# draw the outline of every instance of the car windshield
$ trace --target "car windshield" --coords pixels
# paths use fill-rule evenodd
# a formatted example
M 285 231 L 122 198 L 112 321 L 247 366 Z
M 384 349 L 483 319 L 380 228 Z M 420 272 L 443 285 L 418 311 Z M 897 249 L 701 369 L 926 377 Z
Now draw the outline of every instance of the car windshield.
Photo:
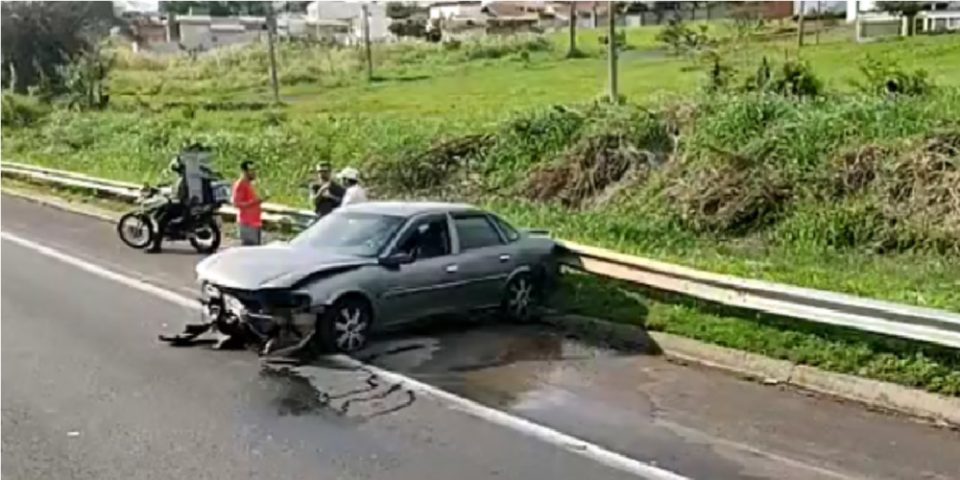
M 321 219 L 309 228 L 295 237 L 291 242 L 293 247 L 331 250 L 347 254 L 368 257 L 373 257 L 379 254 L 406 219 L 402 217 L 368 213 L 336 211 Z

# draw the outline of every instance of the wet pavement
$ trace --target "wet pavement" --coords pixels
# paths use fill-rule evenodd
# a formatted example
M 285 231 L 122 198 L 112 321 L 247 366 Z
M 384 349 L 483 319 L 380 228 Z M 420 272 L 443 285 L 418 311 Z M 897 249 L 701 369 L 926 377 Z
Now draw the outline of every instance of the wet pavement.
M 143 445 L 187 454 L 186 446 L 176 446 L 177 427 L 199 429 L 227 443 L 218 449 L 202 445 L 197 452 L 234 463 L 233 452 L 261 452 L 222 471 L 247 476 L 276 468 L 283 474 L 328 472 L 325 478 L 616 478 L 623 475 L 484 421 L 464 416 L 436 399 L 424 398 L 365 369 L 347 368 L 322 359 L 307 367 L 262 369 L 249 352 L 212 352 L 205 349 L 173 349 L 154 343 L 152 331 L 177 328 L 179 318 L 158 300 L 137 300 L 150 305 L 114 305 L 112 299 L 136 296 L 106 282 L 97 296 L 74 294 L 82 285 L 102 283 L 77 276 L 4 241 L 4 279 L 3 300 L 3 365 L 4 387 L 3 474 L 8 475 L 10 462 L 42 468 L 42 454 L 64 453 L 62 432 L 47 440 L 42 406 L 79 396 L 81 401 L 69 409 L 84 417 L 93 430 L 112 421 L 135 424 L 156 418 L 158 429 L 143 433 Z M 960 478 L 960 434 L 793 390 L 756 384 L 706 369 L 676 365 L 639 351 L 616 350 L 570 338 L 539 325 L 506 325 L 489 318 L 435 320 L 402 333 L 383 334 L 357 358 L 632 457 L 693 478 Z M 192 268 L 198 259 L 186 246 L 171 248 L 169 254 L 150 256 L 123 247 L 109 224 L 3 196 L 2 230 L 181 293 L 193 295 Z M 118 478 L 128 472 L 109 442 L 91 457 L 119 461 L 111 476 L 104 466 L 92 478 Z M 61 333 L 36 321 L 61 311 L 84 317 Z M 110 397 L 114 380 L 140 395 L 112 395 L 121 415 L 88 398 Z M 221 403 L 220 410 L 200 401 L 205 394 Z M 104 318 L 132 324 L 115 331 Z M 29 436 L 28 450 L 9 429 Z M 109 364 L 128 361 L 133 365 L 116 371 Z M 205 472 L 202 462 L 190 460 L 194 472 Z M 181 419 L 172 405 L 190 406 Z M 43 338 L 20 345 L 11 338 Z M 40 298 L 68 298 L 51 305 Z

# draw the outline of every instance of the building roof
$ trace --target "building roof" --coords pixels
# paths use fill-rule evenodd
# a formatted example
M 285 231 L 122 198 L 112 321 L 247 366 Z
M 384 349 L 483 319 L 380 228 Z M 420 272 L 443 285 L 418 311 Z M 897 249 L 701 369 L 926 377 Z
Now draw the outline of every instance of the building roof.
M 438 7 L 453 6 L 479 6 L 484 2 L 478 1 L 439 1 L 437 2 L 431 2 L 428 8 Z

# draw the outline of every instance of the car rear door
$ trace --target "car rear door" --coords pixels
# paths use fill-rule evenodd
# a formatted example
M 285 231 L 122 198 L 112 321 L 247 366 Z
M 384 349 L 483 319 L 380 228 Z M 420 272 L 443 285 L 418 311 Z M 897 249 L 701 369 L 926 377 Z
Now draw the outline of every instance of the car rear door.
M 414 221 L 400 237 L 394 248 L 394 252 L 405 252 L 414 257 L 413 262 L 384 270 L 385 287 L 383 297 L 382 321 L 386 324 L 395 323 L 458 309 L 457 292 L 460 284 L 459 269 L 452 254 L 452 241 L 448 218 L 445 214 L 437 214 L 423 217 Z
M 454 257 L 458 266 L 462 283 L 461 292 L 465 308 L 482 308 L 494 306 L 500 303 L 507 278 L 516 266 L 516 260 L 512 252 L 512 246 L 508 244 L 487 214 L 479 212 L 452 214 L 458 253 Z

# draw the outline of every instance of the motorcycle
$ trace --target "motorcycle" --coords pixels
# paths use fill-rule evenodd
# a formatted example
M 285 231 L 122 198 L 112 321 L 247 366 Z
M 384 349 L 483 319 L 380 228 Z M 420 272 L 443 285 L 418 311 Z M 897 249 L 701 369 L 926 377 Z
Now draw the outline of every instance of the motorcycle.
M 159 214 L 166 212 L 175 201 L 167 189 L 161 189 L 148 185 L 141 189 L 136 209 L 121 216 L 117 224 L 117 232 L 123 242 L 131 248 L 143 249 L 151 245 L 156 235 L 163 235 L 163 240 L 187 240 L 198 253 L 205 254 L 213 253 L 219 248 L 222 237 L 219 218 L 217 214 L 219 208 L 229 196 L 229 185 L 222 182 L 213 182 L 214 197 L 215 201 L 201 204 L 195 203 L 183 207 L 183 214 L 171 219 L 167 223 L 163 232 L 159 232 Z

